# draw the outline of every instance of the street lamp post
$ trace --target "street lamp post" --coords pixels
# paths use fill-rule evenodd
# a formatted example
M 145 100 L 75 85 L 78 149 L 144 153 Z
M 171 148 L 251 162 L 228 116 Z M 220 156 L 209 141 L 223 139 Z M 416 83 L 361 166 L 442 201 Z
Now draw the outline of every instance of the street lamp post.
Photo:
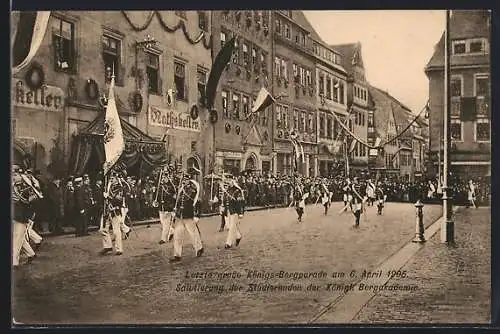
M 446 9 L 445 51 L 444 74 L 444 125 L 443 130 L 444 138 L 443 177 L 444 184 L 443 187 L 443 221 L 441 231 L 441 242 L 449 244 L 454 244 L 454 223 L 452 219 L 452 206 L 450 192 L 449 181 L 451 135 L 449 130 L 450 122 L 450 68 L 450 48 L 451 44 L 450 37 L 450 11 Z

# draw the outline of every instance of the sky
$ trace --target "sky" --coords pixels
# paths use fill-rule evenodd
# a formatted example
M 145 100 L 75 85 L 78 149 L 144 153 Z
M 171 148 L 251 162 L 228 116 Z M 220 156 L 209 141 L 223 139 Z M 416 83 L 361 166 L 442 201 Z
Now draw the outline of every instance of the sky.
M 431 10 L 360 10 L 356 11 L 304 11 L 306 17 L 324 41 L 328 44 L 340 44 L 360 42 L 367 81 L 372 85 L 387 92 L 411 109 L 414 113 L 418 113 L 425 105 L 428 99 L 428 80 L 424 72 L 424 68 L 433 54 L 434 48 L 444 31 L 445 25 L 445 11 Z

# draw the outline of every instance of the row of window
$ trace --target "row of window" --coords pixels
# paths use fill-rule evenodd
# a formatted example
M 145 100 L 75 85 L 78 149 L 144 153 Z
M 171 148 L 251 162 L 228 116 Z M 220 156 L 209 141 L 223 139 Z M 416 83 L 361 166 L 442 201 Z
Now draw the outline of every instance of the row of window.
M 490 138 L 491 128 L 489 119 L 484 119 L 478 118 L 474 123 L 474 141 L 479 142 L 489 142 Z M 450 126 L 450 133 L 452 140 L 457 141 L 463 141 L 464 131 L 464 123 L 459 119 L 452 119 Z
M 325 47 L 318 43 L 314 42 L 313 45 L 313 52 L 318 56 L 332 63 L 339 65 L 341 65 L 342 61 L 342 56 L 339 54 Z
M 342 129 L 340 124 L 338 124 L 338 123 L 334 117 L 330 115 L 326 115 L 322 113 L 319 118 L 319 134 L 320 138 L 335 139 L 336 139 L 336 136 L 340 133 Z
M 454 40 L 452 46 L 453 44 L 453 55 L 479 54 L 484 54 L 489 52 L 489 41 L 485 38 L 473 38 L 475 39 L 470 39 Z
M 474 75 L 473 84 L 473 96 L 480 97 L 485 97 L 490 96 L 490 85 L 489 74 L 478 73 Z M 450 81 L 450 88 L 452 97 L 460 97 L 464 96 L 464 80 L 463 76 L 459 75 L 452 75 Z
M 52 22 L 56 70 L 73 72 L 76 68 L 74 35 L 75 37 L 74 23 L 58 18 L 54 18 Z M 105 81 L 110 82 L 113 72 L 115 76 L 117 85 L 123 85 L 123 78 L 124 74 L 122 50 L 122 39 L 114 33 L 106 32 L 102 35 L 101 43 L 102 45 L 102 55 L 104 66 Z M 161 51 L 150 49 L 145 51 L 145 58 L 146 76 L 149 93 L 156 94 L 161 94 L 162 84 L 160 61 Z M 174 71 L 173 80 L 175 84 L 175 95 L 176 99 L 186 101 L 188 97 L 188 87 L 186 77 L 186 63 L 179 60 L 174 60 Z M 203 106 L 205 95 L 205 88 L 207 77 L 207 70 L 198 68 L 197 73 L 197 79 L 198 97 L 199 101 Z
M 299 27 L 295 26 L 292 33 L 292 26 L 290 22 L 284 19 L 277 17 L 275 20 L 275 32 L 280 35 L 289 40 L 292 40 L 292 35 L 294 35 L 294 42 L 304 47 L 308 47 L 308 41 L 307 32 Z
M 309 112 L 302 110 L 294 109 L 292 114 L 290 115 L 290 108 L 285 105 L 275 104 L 276 112 L 276 123 L 278 129 L 290 129 L 292 125 L 294 129 L 300 133 L 315 133 L 315 121 L 314 123 L 315 113 Z M 290 123 L 290 117 L 292 120 L 293 124 Z
M 357 157 L 366 157 L 367 153 L 367 147 L 364 145 L 358 142 L 356 142 L 352 154 L 352 156 Z
M 338 78 L 329 74 L 325 72 L 319 72 L 319 85 L 318 89 L 320 95 L 323 95 L 326 99 L 333 100 L 343 105 L 345 102 L 344 94 L 345 86 L 344 82 Z
M 235 42 L 235 48 L 233 52 L 232 63 L 242 65 L 249 70 L 253 67 L 255 69 L 265 68 L 267 65 L 267 53 L 256 45 L 252 45 L 252 43 L 248 41 L 237 39 Z M 226 31 L 221 31 L 221 49 L 230 38 L 230 33 Z
M 293 73 L 293 77 L 295 82 L 303 86 L 312 86 L 312 70 L 292 62 Z M 282 79 L 289 81 L 288 64 L 288 60 L 280 56 L 276 56 L 274 63 L 274 73 L 277 78 Z
M 225 23 L 230 21 L 230 14 L 234 12 L 234 16 L 237 27 L 241 27 L 242 12 L 246 12 L 246 20 L 248 29 L 251 25 L 252 21 L 254 21 L 256 27 L 260 28 L 261 26 L 265 29 L 269 29 L 269 16 L 271 12 L 269 11 L 256 10 L 252 11 L 249 10 L 245 11 L 232 11 L 226 10 L 222 12 L 222 19 Z
M 353 85 L 353 91 L 354 97 L 355 99 L 359 99 L 366 102 L 368 99 L 368 93 L 366 88 L 361 87 L 357 85 Z
M 197 11 L 198 21 L 198 27 L 204 31 L 208 32 L 208 16 L 206 12 L 201 11 Z M 179 17 L 185 20 L 187 20 L 188 19 L 186 11 L 175 11 L 175 14 Z

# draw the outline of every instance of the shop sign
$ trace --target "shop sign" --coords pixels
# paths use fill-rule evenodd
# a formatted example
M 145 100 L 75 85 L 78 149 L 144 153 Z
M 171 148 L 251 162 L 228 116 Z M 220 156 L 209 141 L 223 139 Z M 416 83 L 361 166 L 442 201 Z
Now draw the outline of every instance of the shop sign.
M 199 119 L 195 120 L 192 119 L 189 113 L 184 113 L 171 109 L 167 109 L 154 106 L 150 106 L 149 111 L 149 124 L 169 128 L 189 131 L 200 132 L 201 125 Z
M 30 89 L 22 79 L 14 79 L 12 86 L 12 101 L 14 106 L 36 109 L 43 111 L 62 111 L 64 107 L 64 103 L 65 99 L 64 92 L 61 88 L 55 86 L 43 85 L 39 88 L 34 90 Z

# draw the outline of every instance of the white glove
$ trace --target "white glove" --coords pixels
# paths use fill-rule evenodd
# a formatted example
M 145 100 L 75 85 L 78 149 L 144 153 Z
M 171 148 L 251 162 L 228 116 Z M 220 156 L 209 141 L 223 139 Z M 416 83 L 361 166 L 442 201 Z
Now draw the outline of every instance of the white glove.
M 198 223 L 199 219 L 198 217 L 194 217 L 193 219 L 195 223 Z

